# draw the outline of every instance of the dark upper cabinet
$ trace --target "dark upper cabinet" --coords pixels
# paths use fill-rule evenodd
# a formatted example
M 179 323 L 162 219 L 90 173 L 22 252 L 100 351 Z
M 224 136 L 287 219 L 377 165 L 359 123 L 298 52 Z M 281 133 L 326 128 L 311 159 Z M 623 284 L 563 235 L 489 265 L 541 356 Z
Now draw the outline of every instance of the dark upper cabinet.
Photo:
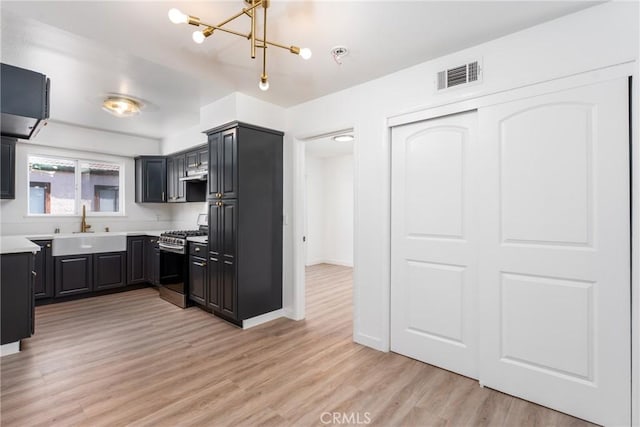
M 94 290 L 102 290 L 122 287 L 126 286 L 126 252 L 115 252 L 111 253 L 97 253 L 93 255 Z
M 188 273 L 189 281 L 189 298 L 195 302 L 202 305 L 206 305 L 207 283 L 207 259 L 205 258 L 193 255 L 189 255 L 189 269 Z
M 283 133 L 238 122 L 233 122 L 206 132 L 209 143 L 209 234 L 208 287 L 207 304 L 216 313 L 240 325 L 243 320 L 282 308 L 282 220 L 283 198 Z
M 28 338 L 34 331 L 34 293 L 33 289 L 34 283 L 34 257 L 31 252 L 26 253 L 6 254 L 0 255 L 0 345 L 18 341 L 24 338 Z
M 174 179 L 175 175 L 175 162 L 173 157 L 168 157 L 166 160 L 166 173 L 167 195 L 167 202 L 172 202 L 175 197 L 177 191 Z
M 199 166 L 199 159 L 198 152 L 196 151 L 193 151 L 185 154 L 186 169 L 197 169 Z
M 146 236 L 132 236 L 127 238 L 127 284 L 137 284 L 146 282 L 147 278 L 145 268 L 146 261 L 145 254 Z
M 2 137 L 1 141 L 0 162 L 0 199 L 15 199 L 15 158 L 16 140 L 14 139 Z
M 186 153 L 186 161 L 185 165 L 187 170 L 198 170 L 207 169 L 209 161 L 209 153 L 208 146 L 206 145 Z
M 221 190 L 219 172 L 220 168 L 219 161 L 220 149 L 221 133 L 215 132 L 208 135 L 208 170 L 209 168 L 208 177 L 208 197 L 212 199 L 221 197 Z
M 49 117 L 49 108 L 50 80 L 43 74 L 29 70 L 5 64 L 0 64 L 0 98 L 1 115 L 0 124 L 2 136 L 24 139 L 30 139 L 36 135 Z
M 49 298 L 53 297 L 54 291 L 54 269 L 52 251 L 52 240 L 46 240 L 44 241 L 34 241 L 34 243 L 40 246 L 41 250 L 36 253 L 34 270 L 36 274 L 34 282 L 34 295 L 36 299 Z
M 238 167 L 237 150 L 237 133 L 236 129 L 230 129 L 222 133 L 219 146 L 221 151 L 218 164 L 221 188 L 222 198 L 227 198 L 232 199 L 238 197 L 238 182 L 237 171 Z
M 61 256 L 55 257 L 55 296 L 57 297 L 84 293 L 93 291 L 93 254 L 84 254 L 82 255 L 77 255 Z
M 226 198 L 230 199 L 238 197 L 238 161 L 237 130 L 233 128 L 209 135 L 209 198 Z
M 159 156 L 143 156 L 135 159 L 136 173 L 136 178 L 135 199 L 136 203 L 161 203 L 167 201 L 167 158 Z
M 205 146 L 201 148 L 197 151 L 198 163 L 198 167 L 201 168 L 205 168 L 205 170 L 208 166 L 209 158 L 209 153 L 208 146 L 205 145 Z
M 167 178 L 168 196 L 167 201 L 172 203 L 177 202 L 186 202 L 186 185 L 185 181 L 179 179 L 185 176 L 186 168 L 185 169 L 186 154 L 172 156 L 167 159 Z
M 207 184 L 206 175 L 201 179 L 194 179 L 201 175 L 195 174 L 195 170 L 207 170 L 208 158 L 208 146 L 201 146 L 191 151 L 174 154 L 168 157 L 160 156 L 143 156 L 136 158 L 136 203 L 152 202 L 157 203 L 167 202 L 171 203 L 184 202 L 202 202 L 207 200 Z M 191 173 L 191 179 L 185 179 Z
M 156 286 L 160 284 L 160 252 L 158 244 L 158 238 L 149 236 L 145 241 L 145 269 L 146 281 Z

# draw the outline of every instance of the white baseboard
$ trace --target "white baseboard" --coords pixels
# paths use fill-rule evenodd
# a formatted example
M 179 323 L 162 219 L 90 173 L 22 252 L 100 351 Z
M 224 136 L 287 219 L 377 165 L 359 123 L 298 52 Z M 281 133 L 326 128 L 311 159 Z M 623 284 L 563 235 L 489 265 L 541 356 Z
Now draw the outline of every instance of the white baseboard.
M 285 316 L 284 309 L 279 309 L 274 311 L 257 316 L 249 319 L 243 320 L 243 324 L 242 329 L 248 329 L 259 325 Z
M 323 261 L 323 263 L 335 265 L 350 267 L 353 267 L 353 262 L 337 260 L 327 259 Z
M 353 267 L 353 262 L 341 261 L 342 260 L 324 259 L 320 259 L 322 260 L 317 260 L 307 263 L 306 266 L 311 266 L 321 264 L 327 264 L 343 266 L 349 267 Z
M 381 339 L 379 338 L 360 333 L 354 333 L 353 337 L 353 341 L 357 343 L 374 349 L 380 351 L 385 352 L 389 352 L 389 348 L 385 346 Z
M 7 344 L 0 345 L 0 357 L 18 353 L 19 351 L 20 353 L 20 341 L 16 341 L 16 342 L 7 343 Z
M 297 321 L 299 320 L 303 320 L 305 318 L 298 313 L 298 312 L 291 308 L 285 308 L 283 313 L 286 318 Z

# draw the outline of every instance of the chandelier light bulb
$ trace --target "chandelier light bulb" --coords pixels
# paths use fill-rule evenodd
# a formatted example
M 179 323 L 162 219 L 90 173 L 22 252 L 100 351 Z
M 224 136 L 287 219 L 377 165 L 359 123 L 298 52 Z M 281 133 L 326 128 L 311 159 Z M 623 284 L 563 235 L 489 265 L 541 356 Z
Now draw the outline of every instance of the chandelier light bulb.
M 300 51 L 299 55 L 304 59 L 306 60 L 310 59 L 312 55 L 312 51 L 308 48 L 301 48 Z
M 188 21 L 188 16 L 184 14 L 179 10 L 175 8 L 173 8 L 169 10 L 168 15 L 170 21 L 175 24 L 187 23 Z
M 193 41 L 198 44 L 202 44 L 204 41 L 205 40 L 205 36 L 202 31 L 195 31 L 194 33 L 193 31 L 192 37 Z
M 269 88 L 269 83 L 266 79 L 264 80 L 260 79 L 262 80 L 259 83 L 259 88 L 263 91 L 267 91 Z

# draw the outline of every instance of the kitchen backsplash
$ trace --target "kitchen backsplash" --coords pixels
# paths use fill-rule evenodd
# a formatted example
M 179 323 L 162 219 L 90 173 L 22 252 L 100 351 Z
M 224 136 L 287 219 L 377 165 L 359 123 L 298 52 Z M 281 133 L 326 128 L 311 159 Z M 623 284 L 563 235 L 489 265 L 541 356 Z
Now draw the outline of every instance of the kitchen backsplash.
M 91 231 L 102 232 L 107 226 L 111 232 L 122 231 L 141 231 L 187 229 L 197 229 L 196 221 L 199 213 L 206 213 L 207 207 L 206 201 L 197 203 L 161 204 L 147 204 L 137 205 L 138 208 L 134 218 L 129 216 L 119 217 L 87 217 L 87 223 L 91 225 Z M 52 234 L 57 227 L 61 233 L 79 232 L 81 217 L 33 217 L 25 216 L 18 218 L 10 218 L 6 216 L 0 216 L 0 235 L 30 235 Z

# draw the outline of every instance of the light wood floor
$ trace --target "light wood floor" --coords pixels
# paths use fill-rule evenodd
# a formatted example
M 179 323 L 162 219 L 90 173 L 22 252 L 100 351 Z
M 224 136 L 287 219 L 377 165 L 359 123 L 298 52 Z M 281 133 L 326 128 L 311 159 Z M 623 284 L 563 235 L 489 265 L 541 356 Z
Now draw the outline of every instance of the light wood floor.
M 361 423 L 371 419 L 375 425 L 438 426 L 450 425 L 517 426 L 588 425 L 582 421 L 488 389 L 481 389 L 475 381 L 393 353 L 381 353 L 352 342 L 351 289 L 351 268 L 321 265 L 308 268 L 307 320 L 296 322 L 283 318 L 244 332 L 196 308 L 182 310 L 159 299 L 155 290 L 146 289 L 36 308 L 36 335 L 24 342 L 24 352 L 1 359 L 1 426 L 72 425 L 100 426 L 253 425 L 294 426 L 320 425 L 331 418 L 323 412 L 345 413 Z

